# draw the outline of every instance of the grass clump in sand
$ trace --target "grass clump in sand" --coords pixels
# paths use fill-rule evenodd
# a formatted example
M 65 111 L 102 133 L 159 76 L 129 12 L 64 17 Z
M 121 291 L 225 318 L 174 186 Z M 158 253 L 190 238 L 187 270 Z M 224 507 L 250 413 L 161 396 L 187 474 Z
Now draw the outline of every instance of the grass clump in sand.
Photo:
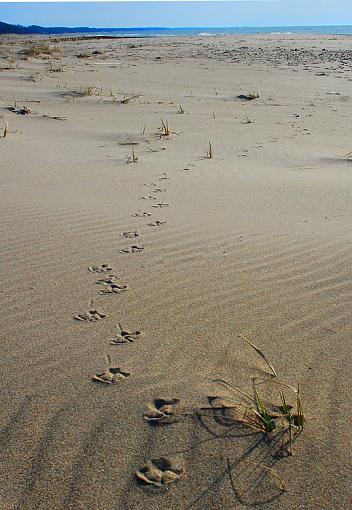
M 85 96 L 94 96 L 99 95 L 103 92 L 102 91 L 101 87 L 91 86 L 87 86 L 85 87 L 80 87 L 79 91 L 80 95 Z
M 40 44 L 35 44 L 28 48 L 23 51 L 23 53 L 26 57 L 30 57 L 35 58 L 39 57 L 42 55 L 51 55 L 54 53 L 58 53 L 61 51 L 56 47 L 48 45 L 50 44 L 44 43 L 38 43 Z
M 168 137 L 172 134 L 177 135 L 181 134 L 182 132 L 176 133 L 178 132 L 175 132 L 170 129 L 168 121 L 164 121 L 162 117 L 161 120 L 161 125 L 158 129 L 157 133 L 160 138 L 165 137 L 167 138 Z
M 161 117 L 161 125 L 159 128 L 159 133 L 160 137 L 168 137 L 172 133 L 169 127 L 168 121 L 164 121 Z
M 280 449 L 281 454 L 292 455 L 292 447 L 294 442 L 303 430 L 306 420 L 301 399 L 299 383 L 296 388 L 286 383 L 279 381 L 277 372 L 264 353 L 248 339 L 242 336 L 243 340 L 255 350 L 266 363 L 270 370 L 270 379 L 258 382 L 253 378 L 253 396 L 243 391 L 220 376 L 216 381 L 230 391 L 236 393 L 239 397 L 208 397 L 211 406 L 200 409 L 217 413 L 221 412 L 223 417 L 242 427 L 247 427 L 270 438 L 274 434 L 275 438 L 281 441 Z M 265 398 L 259 394 L 258 385 L 263 386 L 267 384 L 271 384 L 278 388 L 274 399 Z M 290 402 L 287 396 L 289 390 Z M 282 388 L 287 389 L 285 394 Z

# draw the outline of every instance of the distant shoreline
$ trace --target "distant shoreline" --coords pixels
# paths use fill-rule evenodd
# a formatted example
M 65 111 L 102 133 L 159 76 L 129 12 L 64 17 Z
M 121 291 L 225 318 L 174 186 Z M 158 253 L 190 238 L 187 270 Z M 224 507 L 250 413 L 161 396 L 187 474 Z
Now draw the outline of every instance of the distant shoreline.
M 305 34 L 306 35 L 352 35 L 352 25 L 310 26 L 287 26 L 265 27 L 181 27 L 177 28 L 157 27 L 104 28 L 84 27 L 56 27 L 26 26 L 9 24 L 0 21 L 0 35 L 19 35 L 78 36 L 91 38 L 87 35 L 89 34 L 93 37 L 98 37 L 103 39 L 118 38 L 144 37 L 187 36 L 255 35 L 260 34 L 283 35 Z

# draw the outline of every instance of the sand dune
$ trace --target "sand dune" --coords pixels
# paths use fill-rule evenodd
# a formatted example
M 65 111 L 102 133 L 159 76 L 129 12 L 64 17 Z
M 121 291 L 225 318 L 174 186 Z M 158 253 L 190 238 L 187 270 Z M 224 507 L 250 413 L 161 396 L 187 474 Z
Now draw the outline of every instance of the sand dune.
M 347 509 L 351 504 L 350 405 L 351 357 L 351 168 L 344 156 L 351 150 L 350 82 L 352 77 L 346 58 L 352 43 L 350 38 L 289 36 L 222 37 L 133 40 L 51 41 L 61 52 L 25 59 L 20 52 L 35 39 L 2 38 L 0 68 L 0 81 L 1 113 L 10 126 L 6 138 L 0 138 L 1 192 L 0 209 L 2 325 L 1 329 L 0 510 L 28 509 L 197 509 L 268 508 Z M 267 364 L 237 335 L 245 335 L 266 354 L 284 384 L 299 385 L 307 421 L 289 456 L 278 456 L 279 441 L 249 428 L 221 423 L 210 414 L 199 418 L 194 410 L 208 405 L 208 395 L 232 395 L 214 380 L 220 376 L 248 393 L 252 391 L 252 377 L 270 379 Z M 180 479 L 161 489 L 139 485 L 134 474 L 152 459 L 175 458 L 182 466 Z M 153 426 L 143 418 L 147 404 L 161 397 L 180 399 L 181 413 L 175 423 Z M 102 295 L 96 281 L 106 275 L 87 270 L 104 263 L 112 267 L 111 273 L 128 286 L 125 292 Z M 131 374 L 117 384 L 94 384 L 91 376 L 114 366 Z M 141 331 L 131 342 L 111 346 L 111 341 L 121 333 L 117 323 L 130 332 Z M 96 309 L 107 317 L 95 322 L 75 321 L 73 317 Z M 161 117 L 175 134 L 158 137 Z M 236 96 L 258 91 L 259 99 L 241 102 Z M 263 385 L 260 391 L 268 398 L 278 398 L 271 385 Z M 133 140 L 138 162 L 127 164 Z M 21 115 L 7 108 L 27 106 L 31 113 Z M 209 140 L 214 150 L 214 158 L 205 158 Z M 123 105 L 119 101 L 141 92 L 140 97 Z M 72 94 L 96 86 L 94 95 Z M 137 238 L 122 234 L 137 231 Z

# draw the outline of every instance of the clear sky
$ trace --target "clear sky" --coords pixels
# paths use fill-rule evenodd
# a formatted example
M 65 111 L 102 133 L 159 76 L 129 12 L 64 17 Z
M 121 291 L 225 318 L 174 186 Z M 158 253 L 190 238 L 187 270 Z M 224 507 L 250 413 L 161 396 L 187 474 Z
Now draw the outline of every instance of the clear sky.
M 35 24 L 46 26 L 62 26 L 127 27 L 146 27 L 150 26 L 171 27 L 271 26 L 332 25 L 352 25 L 352 0 L 261 0 L 217 1 L 165 2 L 74 2 L 12 3 L 0 2 L 0 20 L 9 23 L 28 25 Z

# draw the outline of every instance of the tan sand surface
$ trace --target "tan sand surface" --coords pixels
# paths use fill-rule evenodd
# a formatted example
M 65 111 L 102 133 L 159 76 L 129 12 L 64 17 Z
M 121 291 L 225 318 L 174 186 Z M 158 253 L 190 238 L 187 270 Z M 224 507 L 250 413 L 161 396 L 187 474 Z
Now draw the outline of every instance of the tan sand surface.
M 3 37 L 0 44 L 0 134 L 8 122 L 8 136 L 0 138 L 1 366 L 0 421 L 0 510 L 161 510 L 298 509 L 346 509 L 352 507 L 351 431 L 352 165 L 344 157 L 352 148 L 352 41 L 351 37 L 262 36 L 134 39 L 50 40 L 50 54 L 25 57 L 23 50 L 39 42 L 32 38 Z M 266 354 L 284 384 L 300 385 L 306 423 L 289 456 L 279 454 L 275 437 L 253 429 L 197 415 L 195 410 L 208 405 L 208 395 L 240 397 L 214 380 L 220 376 L 251 395 L 253 378 L 270 379 L 269 367 L 238 335 L 245 335 Z M 184 471 L 180 480 L 163 488 L 144 487 L 136 481 L 135 471 L 159 457 L 176 458 Z M 182 412 L 175 423 L 153 426 L 142 417 L 147 404 L 160 397 L 179 398 Z M 87 269 L 109 263 L 113 274 L 128 285 L 127 291 L 102 295 L 96 280 L 107 276 Z M 109 367 L 118 367 L 132 374 L 116 384 L 93 383 L 92 375 Z M 126 330 L 143 332 L 134 341 L 111 346 L 119 322 Z M 73 318 L 94 308 L 107 317 L 87 324 Z M 172 132 L 169 136 L 157 136 L 162 118 Z M 256 100 L 240 101 L 238 94 L 259 93 Z M 139 162 L 127 164 L 132 143 Z M 272 385 L 259 385 L 263 398 L 273 391 Z M 121 253 L 135 244 L 144 248 L 141 252 Z M 137 230 L 139 237 L 126 239 L 122 233 Z M 215 157 L 205 158 L 209 141 Z M 132 216 L 138 211 L 152 214 L 144 217 Z

